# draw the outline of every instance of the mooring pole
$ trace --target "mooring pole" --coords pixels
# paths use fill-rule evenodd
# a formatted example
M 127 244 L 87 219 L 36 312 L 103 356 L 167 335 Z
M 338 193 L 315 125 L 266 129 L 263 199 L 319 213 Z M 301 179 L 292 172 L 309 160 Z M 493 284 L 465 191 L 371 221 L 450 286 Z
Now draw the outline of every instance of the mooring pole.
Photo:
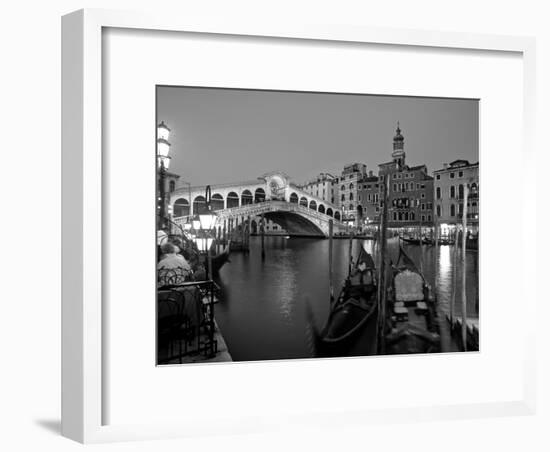
M 261 235 L 261 256 L 262 260 L 265 259 L 265 218 L 263 212 L 261 215 L 261 227 L 260 231 Z
M 462 256 L 462 338 L 464 349 L 464 351 L 467 351 L 467 308 L 466 285 L 466 259 L 467 225 L 467 203 L 469 191 L 468 185 L 464 184 L 463 216 L 463 218 Z
M 329 221 L 329 287 L 330 303 L 334 302 L 333 279 L 333 221 L 331 218 Z

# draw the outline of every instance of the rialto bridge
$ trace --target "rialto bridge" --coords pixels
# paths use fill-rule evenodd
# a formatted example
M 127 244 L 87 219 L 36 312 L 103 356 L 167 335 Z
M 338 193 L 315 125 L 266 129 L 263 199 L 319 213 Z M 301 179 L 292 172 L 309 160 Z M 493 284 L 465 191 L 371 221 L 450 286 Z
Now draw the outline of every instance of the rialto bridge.
M 329 220 L 333 220 L 335 233 L 346 229 L 341 220 L 341 212 L 338 207 L 321 199 L 303 191 L 290 181 L 288 177 L 281 173 L 268 173 L 255 180 L 228 184 L 211 185 L 211 208 L 217 212 L 219 219 L 219 224 L 225 221 L 235 222 L 239 224 L 251 219 L 255 219 L 253 227 L 257 224 L 258 217 L 262 216 L 266 219 L 278 225 L 290 235 L 328 236 Z M 173 219 L 177 225 L 186 222 L 188 217 L 202 212 L 206 209 L 205 186 L 198 186 L 194 187 L 182 186 L 170 193 L 170 203 Z

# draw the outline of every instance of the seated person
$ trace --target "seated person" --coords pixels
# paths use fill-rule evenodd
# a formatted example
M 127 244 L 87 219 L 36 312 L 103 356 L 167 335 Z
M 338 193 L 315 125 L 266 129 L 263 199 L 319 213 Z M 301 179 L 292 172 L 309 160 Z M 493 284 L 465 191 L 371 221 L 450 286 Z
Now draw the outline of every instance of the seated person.
M 187 280 L 192 273 L 191 267 L 182 255 L 176 254 L 179 250 L 176 246 L 170 243 L 166 243 L 161 246 L 161 258 L 157 264 L 158 278 L 161 285 L 177 285 L 182 283 Z

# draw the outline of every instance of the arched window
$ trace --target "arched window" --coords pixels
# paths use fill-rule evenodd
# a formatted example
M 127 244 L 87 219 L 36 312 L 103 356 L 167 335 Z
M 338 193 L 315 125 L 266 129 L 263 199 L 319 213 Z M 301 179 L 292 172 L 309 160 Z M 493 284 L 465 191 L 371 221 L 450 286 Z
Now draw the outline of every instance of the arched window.
M 338 212 L 337 210 L 334 214 L 334 218 L 339 221 L 340 221 L 341 217 L 339 210 Z
M 436 189 L 436 199 L 441 199 L 441 189 L 442 188 L 438 187 Z
M 455 186 L 451 186 L 450 189 L 450 198 L 455 198 L 456 193 Z
M 325 211 L 325 206 L 322 204 L 320 204 L 318 208 L 318 212 L 323 213 L 324 215 Z
M 330 216 L 331 218 L 333 215 L 333 210 L 330 208 L 329 207 L 326 211 L 326 215 Z
M 308 202 L 306 198 L 304 197 L 303 196 L 300 200 L 300 205 L 306 207 L 308 207 Z
M 414 212 L 411 212 L 409 216 L 409 218 L 412 222 L 413 221 L 415 220 L 415 216 Z
M 349 208 L 349 210 L 353 210 L 354 209 L 354 205 L 350 203 Z
M 352 184 L 351 182 L 349 185 L 349 190 L 353 190 L 354 186 L 353 182 Z
M 206 213 L 207 209 L 206 208 L 206 200 L 204 196 L 200 195 L 200 196 L 195 197 L 193 203 L 193 213 L 195 214 L 199 214 Z
M 409 220 L 409 216 L 408 212 L 405 212 L 404 215 L 404 220 L 407 221 Z
M 289 199 L 291 203 L 296 203 L 297 205 L 299 201 L 298 196 L 295 192 L 291 193 L 291 194 Z
M 463 184 L 460 184 L 458 189 L 459 195 L 459 199 L 464 199 L 464 188 Z
M 456 208 L 454 204 L 451 204 L 450 209 L 450 216 L 453 217 L 456 215 Z
M 248 190 L 244 190 L 241 195 L 241 205 L 245 205 L 252 204 L 253 202 L 253 198 L 252 193 Z
M 442 209 L 440 205 L 437 205 L 436 212 L 438 217 L 441 217 L 442 213 Z
M 345 185 L 342 185 L 341 188 L 342 191 L 346 190 L 345 189 Z
M 224 200 L 222 195 L 218 193 L 217 193 L 213 195 L 212 194 L 211 201 L 212 210 L 220 210 L 224 209 Z
M 174 180 L 170 180 L 169 185 L 169 192 L 171 193 L 175 191 L 175 186 L 176 184 Z
M 173 213 L 174 217 L 177 217 L 186 216 L 190 214 L 189 209 L 189 203 L 187 199 L 183 198 L 178 198 L 175 202 L 173 206 Z
M 310 209 L 315 210 L 317 209 L 317 205 L 315 201 L 313 199 L 311 202 L 310 200 L 309 207 Z
M 266 195 L 264 189 L 260 188 L 259 188 L 255 190 L 254 198 L 254 202 L 256 203 L 263 202 L 266 200 Z
M 227 196 L 227 208 L 239 207 L 239 198 L 238 194 L 234 192 L 230 192 Z
M 342 194 L 341 197 L 341 201 L 345 201 L 345 194 Z
M 349 200 L 352 201 L 353 199 L 353 193 L 350 193 L 349 196 Z

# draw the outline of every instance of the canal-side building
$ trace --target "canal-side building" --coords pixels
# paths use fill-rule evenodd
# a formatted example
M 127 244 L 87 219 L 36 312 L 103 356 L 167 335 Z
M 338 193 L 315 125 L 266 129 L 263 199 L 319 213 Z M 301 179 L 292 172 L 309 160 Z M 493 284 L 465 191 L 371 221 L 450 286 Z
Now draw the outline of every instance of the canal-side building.
M 469 194 L 467 202 L 467 221 L 468 227 L 471 233 L 477 234 L 479 221 L 479 162 L 471 163 L 468 161 L 459 159 L 444 165 L 442 169 L 434 171 L 434 187 L 435 211 L 438 223 L 441 227 L 443 234 L 450 227 L 462 222 L 464 209 L 464 185 L 469 186 Z
M 360 181 L 358 192 L 358 203 L 357 208 L 359 220 L 359 226 L 364 227 L 370 224 L 376 223 L 380 220 L 379 186 L 379 177 L 373 174 L 373 171 L 369 171 L 369 174 Z
M 406 162 L 406 154 L 404 148 L 404 138 L 398 123 L 393 142 L 392 160 L 379 165 L 378 188 L 380 194 L 382 193 L 384 176 L 389 176 L 388 209 L 388 228 L 414 228 L 419 226 L 432 227 L 434 218 L 433 207 L 433 196 L 434 184 L 433 177 L 430 176 L 426 165 L 408 166 Z M 378 209 L 382 208 L 381 202 Z
M 335 176 L 329 173 L 321 173 L 313 179 L 299 186 L 305 192 L 332 204 L 338 204 L 338 177 Z
M 367 165 L 360 163 L 351 163 L 344 166 L 344 167 L 338 182 L 339 190 L 339 203 L 343 216 L 343 221 L 351 225 L 357 225 L 359 216 L 357 207 L 359 203 L 358 194 L 359 196 L 359 188 L 367 173 Z

